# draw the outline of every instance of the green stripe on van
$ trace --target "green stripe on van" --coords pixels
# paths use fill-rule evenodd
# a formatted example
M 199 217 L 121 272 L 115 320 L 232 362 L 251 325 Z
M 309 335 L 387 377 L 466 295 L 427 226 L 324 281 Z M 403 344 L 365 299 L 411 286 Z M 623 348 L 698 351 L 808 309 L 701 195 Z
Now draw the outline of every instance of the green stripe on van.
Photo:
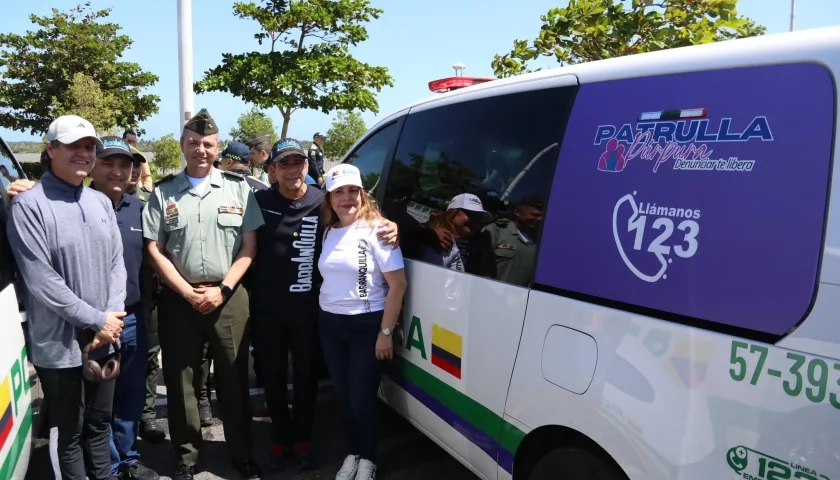
M 493 439 L 498 439 L 501 433 L 501 447 L 514 454 L 526 434 L 515 426 L 507 422 L 488 408 L 464 394 L 408 360 L 400 356 L 394 356 L 400 374 L 440 402 L 455 413 L 461 418 Z
M 12 478 L 12 475 L 16 469 L 22 453 L 31 441 L 30 437 L 30 433 L 32 422 L 32 410 L 30 405 L 22 419 L 17 433 L 5 460 L 0 468 L 0 479 L 7 479 Z

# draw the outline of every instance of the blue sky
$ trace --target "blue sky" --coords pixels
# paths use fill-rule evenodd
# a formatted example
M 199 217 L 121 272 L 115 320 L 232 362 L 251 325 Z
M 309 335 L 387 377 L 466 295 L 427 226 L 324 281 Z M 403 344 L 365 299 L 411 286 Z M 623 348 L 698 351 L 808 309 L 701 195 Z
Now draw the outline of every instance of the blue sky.
M 371 0 L 374 6 L 384 9 L 384 14 L 368 26 L 370 40 L 355 49 L 354 54 L 362 61 L 388 67 L 394 79 L 394 87 L 384 89 L 379 96 L 380 118 L 413 101 L 429 96 L 428 81 L 452 75 L 452 65 L 458 61 L 467 65 L 466 76 L 492 76 L 491 61 L 495 54 L 509 51 L 514 39 L 534 39 L 541 24 L 539 17 L 553 7 L 564 6 L 567 0 L 529 0 L 515 3 L 507 0 Z M 176 0 L 147 0 L 140 2 L 121 0 L 90 0 L 94 8 L 114 7 L 110 19 L 123 27 L 122 31 L 133 39 L 134 43 L 124 56 L 125 60 L 137 62 L 145 69 L 158 75 L 161 80 L 149 91 L 160 96 L 159 113 L 143 123 L 147 138 L 158 138 L 168 133 L 178 133 L 179 102 Z M 236 18 L 232 14 L 233 0 L 193 0 L 194 65 L 195 80 L 199 80 L 205 71 L 220 63 L 222 52 L 237 53 L 260 49 L 253 37 L 257 30 L 257 23 Z M 47 14 L 52 7 L 65 11 L 83 0 L 32 0 L 4 7 L 0 20 L 0 32 L 23 33 L 32 26 L 28 18 L 30 13 Z M 767 27 L 770 34 L 789 30 L 790 0 L 739 0 L 739 11 Z M 195 96 L 195 109 L 207 108 L 216 120 L 225 138 L 240 114 L 251 107 L 227 93 L 210 93 Z M 840 24 L 840 0 L 796 0 L 796 30 Z M 317 131 L 327 131 L 333 116 L 313 111 L 298 111 L 292 116 L 289 135 L 308 140 Z M 0 129 L 0 134 L 8 141 L 39 140 L 26 133 Z M 269 111 L 279 131 L 282 120 L 276 108 Z M 369 127 L 376 122 L 378 116 L 366 111 L 363 116 Z

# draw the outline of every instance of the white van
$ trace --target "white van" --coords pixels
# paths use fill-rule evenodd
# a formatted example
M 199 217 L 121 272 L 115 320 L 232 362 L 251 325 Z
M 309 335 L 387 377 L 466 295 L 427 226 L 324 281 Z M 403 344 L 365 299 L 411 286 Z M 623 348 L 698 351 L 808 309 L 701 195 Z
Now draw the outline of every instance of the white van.
M 840 195 L 829 195 L 840 184 L 840 169 L 835 170 L 840 29 L 835 27 L 690 47 L 568 66 L 464 88 L 413 104 L 380 122 L 353 147 L 344 161 L 358 166 L 384 213 L 400 225 L 409 286 L 403 312 L 399 355 L 383 380 L 380 396 L 391 406 L 482 479 L 531 480 L 580 479 L 686 480 L 759 479 L 840 480 L 840 229 Z M 460 193 L 475 193 L 495 219 L 457 241 L 465 269 L 461 271 L 415 260 L 418 247 L 435 246 L 438 237 L 420 223 L 446 210 L 446 201 Z
M 15 275 L 14 262 L 6 240 L 5 226 L 7 215 L 6 205 L 0 201 L 0 479 L 21 480 L 25 477 L 31 451 L 33 426 L 32 398 L 30 387 L 30 371 L 27 354 L 20 304 L 15 289 Z M 25 177 L 19 164 L 6 143 L 0 137 L 0 188 L 4 195 L 10 181 Z

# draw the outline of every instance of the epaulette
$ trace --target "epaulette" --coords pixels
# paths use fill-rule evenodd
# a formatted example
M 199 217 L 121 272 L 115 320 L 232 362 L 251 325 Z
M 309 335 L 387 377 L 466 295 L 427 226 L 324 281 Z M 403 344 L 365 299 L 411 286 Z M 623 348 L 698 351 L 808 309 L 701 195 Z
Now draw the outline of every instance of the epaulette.
M 173 174 L 169 174 L 153 183 L 156 186 L 162 183 L 170 180 L 175 178 L 177 176 Z
M 242 175 L 237 173 L 222 170 L 221 173 L 232 177 L 237 178 L 241 180 L 243 180 L 246 178 Z
M 511 222 L 511 220 L 507 218 L 502 217 L 497 219 L 493 222 L 498 226 L 504 228 L 508 226 Z

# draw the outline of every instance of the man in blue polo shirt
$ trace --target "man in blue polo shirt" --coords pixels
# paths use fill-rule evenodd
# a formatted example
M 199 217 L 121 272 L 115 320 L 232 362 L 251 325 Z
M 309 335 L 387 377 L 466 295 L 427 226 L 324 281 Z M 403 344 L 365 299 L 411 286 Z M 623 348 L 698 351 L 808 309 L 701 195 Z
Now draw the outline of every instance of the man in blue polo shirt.
M 101 139 L 105 148 L 97 150 L 97 160 L 92 175 L 93 181 L 90 186 L 104 194 L 112 201 L 122 239 L 127 279 L 123 336 L 121 340 L 122 368 L 115 387 L 113 410 L 111 451 L 112 473 L 122 479 L 158 480 L 158 474 L 142 464 L 135 444 L 139 431 L 139 423 L 145 404 L 147 361 L 147 331 L 141 299 L 141 276 L 143 257 L 142 215 L 143 201 L 127 193 L 134 163 L 146 163 L 145 157 L 139 153 L 132 153 L 127 143 L 120 137 L 108 136 Z
M 114 388 L 110 450 L 112 475 L 118 479 L 159 480 L 159 475 L 141 463 L 135 443 L 139 432 L 139 423 L 145 403 L 147 358 L 146 320 L 143 316 L 141 297 L 141 269 L 143 258 L 142 214 L 143 204 L 142 200 L 126 193 L 132 173 L 133 163 L 146 163 L 145 157 L 139 153 L 132 153 L 127 143 L 118 136 L 101 137 L 102 147 L 97 146 L 95 166 L 90 175 L 92 179 L 91 188 L 104 194 L 112 203 L 122 241 L 125 270 L 127 274 L 124 325 L 120 339 L 121 349 L 121 371 Z M 35 183 L 28 180 L 18 180 L 8 187 L 7 194 L 12 196 L 34 187 Z

